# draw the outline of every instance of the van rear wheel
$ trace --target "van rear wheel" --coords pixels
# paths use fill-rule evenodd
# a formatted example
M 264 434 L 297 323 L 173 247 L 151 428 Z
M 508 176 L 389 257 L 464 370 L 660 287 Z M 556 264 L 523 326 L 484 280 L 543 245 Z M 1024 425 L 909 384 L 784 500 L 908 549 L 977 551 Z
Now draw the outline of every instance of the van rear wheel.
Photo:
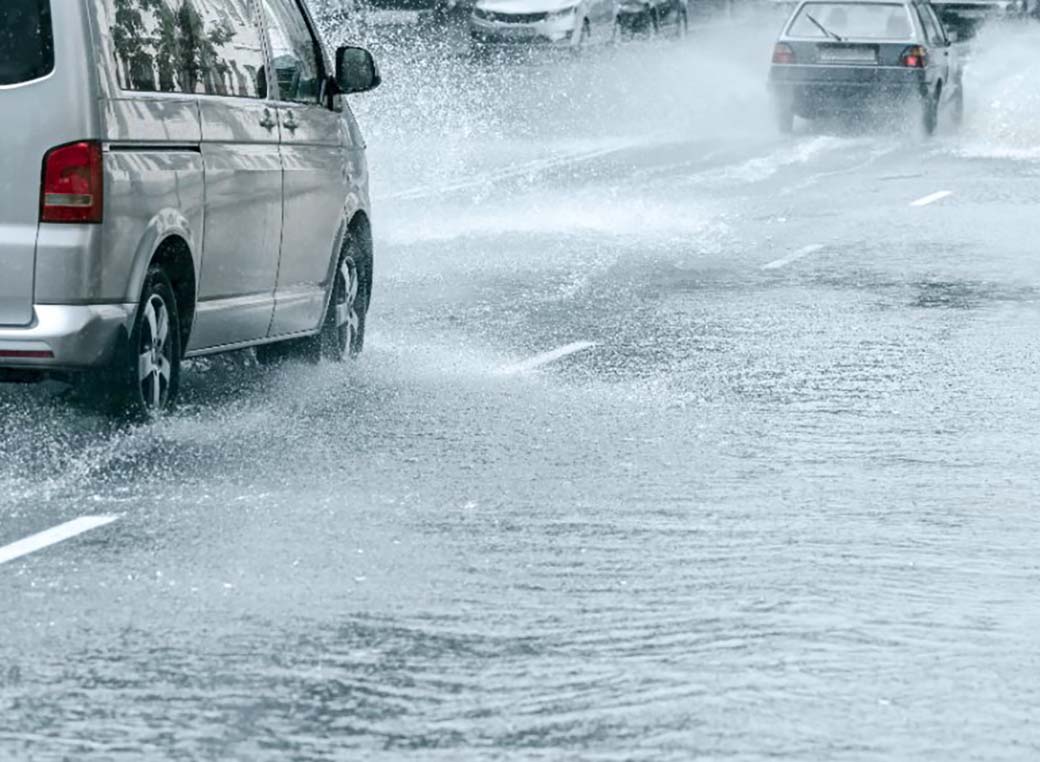
M 160 265 L 152 265 L 147 273 L 140 301 L 129 336 L 118 342 L 110 367 L 92 380 L 87 378 L 87 390 L 93 397 L 99 397 L 112 412 L 140 421 L 154 421 L 172 410 L 177 400 L 182 353 L 178 307 L 170 279 Z

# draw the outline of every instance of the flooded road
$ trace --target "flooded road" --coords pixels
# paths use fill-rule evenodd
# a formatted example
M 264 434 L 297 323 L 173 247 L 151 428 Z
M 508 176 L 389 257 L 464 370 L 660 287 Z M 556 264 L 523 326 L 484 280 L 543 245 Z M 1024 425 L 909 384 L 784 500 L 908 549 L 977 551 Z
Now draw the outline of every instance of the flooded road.
M 370 144 L 378 271 L 366 353 L 356 365 L 259 369 L 249 354 L 189 365 L 180 413 L 155 426 L 127 430 L 62 402 L 59 388 L 0 388 L 0 546 L 81 516 L 118 516 L 109 526 L 0 566 L 0 758 L 41 760 L 640 759 L 1035 759 L 1037 752 L 1040 499 L 1040 258 L 1040 99 L 1026 72 L 1040 73 L 1035 30 L 984 37 L 969 70 L 966 127 L 928 141 L 899 126 L 801 125 L 792 138 L 774 134 L 764 83 L 772 25 L 704 29 L 679 44 L 633 44 L 574 60 L 472 61 L 451 50 L 382 45 L 386 86 L 353 102 Z

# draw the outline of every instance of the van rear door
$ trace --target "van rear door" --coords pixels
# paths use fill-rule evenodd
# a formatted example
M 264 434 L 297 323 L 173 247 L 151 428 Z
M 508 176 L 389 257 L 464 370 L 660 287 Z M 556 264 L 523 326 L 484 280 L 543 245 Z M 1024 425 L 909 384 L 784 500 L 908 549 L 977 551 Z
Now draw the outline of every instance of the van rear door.
M 33 322 L 35 254 L 40 210 L 40 187 L 44 154 L 56 145 L 89 138 L 90 113 L 85 46 L 88 32 L 82 3 L 55 2 L 56 13 L 52 13 L 51 0 L 0 0 L 0 187 L 0 325 L 19 326 Z
M 32 126 L 34 112 L 40 112 L 39 83 L 52 73 L 54 66 L 54 45 L 48 0 L 5 0 L 0 7 L 0 113 L 5 114 L 0 151 L 0 270 L 0 325 L 25 325 L 32 321 L 33 287 L 36 239 L 39 216 L 39 189 L 44 146 L 38 146 L 39 134 Z

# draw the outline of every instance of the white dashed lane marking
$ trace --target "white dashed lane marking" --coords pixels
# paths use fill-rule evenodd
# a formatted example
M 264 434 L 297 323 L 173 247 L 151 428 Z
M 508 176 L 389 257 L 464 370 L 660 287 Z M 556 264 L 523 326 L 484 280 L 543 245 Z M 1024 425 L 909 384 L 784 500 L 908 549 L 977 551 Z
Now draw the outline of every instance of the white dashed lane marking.
M 762 266 L 762 270 L 771 270 L 778 269 L 819 251 L 826 247 L 821 244 L 810 244 L 792 253 L 787 256 L 770 262 Z
M 915 207 L 921 207 L 929 205 L 953 195 L 953 191 L 943 190 L 928 195 L 911 202 L 910 206 Z
M 584 341 L 578 341 L 547 352 L 536 355 L 521 362 L 501 368 L 498 372 L 505 375 L 512 375 L 527 372 L 538 368 L 570 355 L 596 346 L 596 342 Z
M 89 531 L 111 523 L 117 520 L 120 516 L 108 515 L 81 517 L 38 533 L 26 538 L 0 548 L 0 565 L 72 538 Z

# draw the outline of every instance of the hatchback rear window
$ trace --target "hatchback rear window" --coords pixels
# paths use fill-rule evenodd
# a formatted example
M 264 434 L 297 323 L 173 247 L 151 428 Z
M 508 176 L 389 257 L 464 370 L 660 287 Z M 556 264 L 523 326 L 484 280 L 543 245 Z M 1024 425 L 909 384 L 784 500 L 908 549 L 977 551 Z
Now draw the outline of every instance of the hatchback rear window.
M 50 73 L 54 67 L 54 49 L 49 0 L 0 0 L 0 86 L 14 85 L 40 78 Z
M 906 6 L 898 4 L 835 2 L 811 2 L 802 6 L 788 29 L 788 35 L 794 37 L 838 40 L 838 38 L 856 40 L 891 40 L 906 41 L 912 37 L 913 27 Z

